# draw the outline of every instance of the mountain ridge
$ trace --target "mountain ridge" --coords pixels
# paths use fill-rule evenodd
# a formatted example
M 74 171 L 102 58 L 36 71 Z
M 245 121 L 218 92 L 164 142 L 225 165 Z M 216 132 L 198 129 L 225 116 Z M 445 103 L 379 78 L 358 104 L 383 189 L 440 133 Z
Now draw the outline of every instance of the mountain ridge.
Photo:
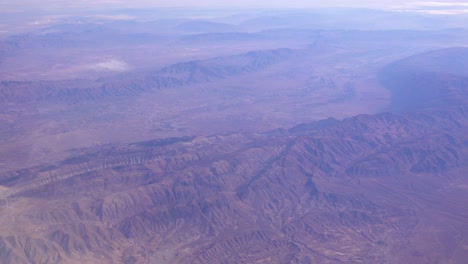
M 79 256 L 96 257 L 105 250 L 107 259 L 133 259 L 136 263 L 151 259 L 159 259 L 164 249 L 156 246 L 163 239 L 167 249 L 186 253 L 171 256 L 167 261 L 189 263 L 257 261 L 269 257 L 280 263 L 291 261 L 302 262 L 324 261 L 339 263 L 364 259 L 377 261 L 384 256 L 389 260 L 391 255 L 373 255 L 364 251 L 348 251 L 344 248 L 312 253 L 303 243 L 333 245 L 334 239 L 319 229 L 342 236 L 346 226 L 351 225 L 376 238 L 374 247 L 396 250 L 392 237 L 407 237 L 416 226 L 416 222 L 402 229 L 389 227 L 383 209 L 392 211 L 404 224 L 403 218 L 418 218 L 417 214 L 407 212 L 396 203 L 392 205 L 370 200 L 375 194 L 369 190 L 364 198 L 348 188 L 364 191 L 358 183 L 366 178 L 387 181 L 407 175 L 439 175 L 457 168 L 467 168 L 468 149 L 465 131 L 468 119 L 466 106 L 432 113 L 360 115 L 321 129 L 298 133 L 293 131 L 285 134 L 235 134 L 175 139 L 164 142 L 144 142 L 108 149 L 96 147 L 97 153 L 109 153 L 97 156 L 84 149 L 84 157 L 96 156 L 97 161 L 77 159 L 67 166 L 50 166 L 42 169 L 38 174 L 69 173 L 93 163 L 97 164 L 99 169 L 79 172 L 72 177 L 42 183 L 23 190 L 6 199 L 11 205 L 34 199 L 39 207 L 30 210 L 21 218 L 29 225 L 48 225 L 47 229 L 38 233 L 42 238 L 31 245 L 36 255 L 17 253 L 23 246 L 4 241 L 5 252 L 12 252 L 8 263 L 15 263 L 14 259 L 54 260 L 41 256 L 41 245 L 54 252 L 55 260 L 74 259 Z M 146 253 L 141 255 L 132 249 L 123 253 L 117 249 L 134 239 L 146 242 L 141 245 Z M 386 225 L 385 230 L 395 232 L 392 236 L 384 238 L 372 226 Z M 354 248 L 371 246 L 355 233 Z M 336 185 L 335 178 L 347 182 L 349 187 Z M 50 203 L 60 207 L 58 211 L 47 209 Z M 294 215 L 297 223 L 290 222 L 288 215 Z M 99 166 L 103 160 L 114 166 Z M 154 156 L 142 163 L 133 161 Z M 244 255 L 233 256 L 233 249 Z M 8 178 L 2 178 L 0 184 L 8 183 Z M 423 158 L 417 153 L 432 153 Z M 40 168 L 31 168 L 30 175 Z M 314 210 L 318 215 L 307 217 Z M 16 235 L 18 241 L 26 238 Z M 119 157 L 129 157 L 122 162 Z M 175 248 L 167 248 L 172 242 Z M 184 243 L 182 237 L 190 238 Z M 253 246 L 253 251 L 245 250 Z M 92 225 L 82 222 L 91 221 Z M 337 187 L 347 191 L 338 191 Z
M 0 82 L 0 99 L 4 102 L 23 101 L 81 102 L 89 100 L 93 101 L 113 97 L 118 98 L 135 96 L 147 92 L 168 88 L 174 88 L 190 84 L 207 82 L 231 77 L 261 70 L 294 55 L 294 51 L 290 49 L 277 49 L 264 51 L 253 51 L 237 55 L 215 58 L 199 61 L 193 61 L 178 63 L 158 70 L 154 72 L 125 75 L 108 79 L 101 79 L 94 81 L 86 80 L 30 82 L 4 81 Z

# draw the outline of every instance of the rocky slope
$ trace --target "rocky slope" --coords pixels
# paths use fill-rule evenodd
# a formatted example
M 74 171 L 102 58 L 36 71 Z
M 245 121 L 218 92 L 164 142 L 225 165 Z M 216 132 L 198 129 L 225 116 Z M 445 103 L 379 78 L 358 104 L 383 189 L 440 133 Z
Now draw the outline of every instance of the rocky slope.
M 468 258 L 468 210 L 467 199 L 468 139 L 466 134 L 468 122 L 465 64 L 463 60 L 454 68 L 446 67 L 441 57 L 456 58 L 465 54 L 466 49 L 450 49 L 416 56 L 392 64 L 382 70 L 381 80 L 393 93 L 396 108 L 403 112 L 356 116 L 340 121 L 332 118 L 285 129 L 254 133 L 235 133 L 167 138 L 123 144 L 109 144 L 69 150 L 67 156 L 54 161 L 5 172 L 0 175 L 0 259 L 5 263 L 462 263 Z M 257 71 L 296 54 L 289 50 L 273 50 L 178 64 L 164 68 L 153 74 L 109 80 L 67 82 L 18 83 L 4 82 L 1 89 L 5 112 L 10 105 L 31 102 L 80 102 L 112 97 L 126 98 L 154 89 L 175 87 L 189 83 L 208 82 Z M 416 96 L 408 101 L 407 94 Z
M 436 231 L 427 234 L 437 241 L 438 233 L 450 228 L 466 228 L 467 207 L 459 202 L 466 198 L 466 193 L 452 200 L 452 209 L 442 213 L 439 208 L 433 209 L 417 193 L 423 190 L 428 197 L 438 196 L 445 189 L 457 188 L 450 184 L 459 181 L 466 183 L 465 176 L 451 172 L 467 169 L 468 146 L 466 134 L 468 111 L 465 106 L 436 112 L 401 115 L 386 113 L 373 116 L 364 115 L 344 120 L 330 126 L 316 126 L 304 131 L 277 131 L 259 134 L 234 134 L 192 138 L 177 138 L 80 150 L 73 157 L 56 163 L 9 173 L 1 177 L 2 191 L 1 258 L 8 263 L 70 263 L 83 261 L 107 263 L 212 263 L 351 263 L 356 262 L 377 263 L 395 263 L 394 254 L 405 256 L 407 242 L 417 238 L 417 230 L 423 221 Z M 435 254 L 442 260 L 461 260 L 456 258 L 468 254 L 461 246 L 453 252 L 430 249 L 421 241 L 417 250 L 424 256 Z M 440 215 L 447 225 L 423 218 L 427 210 Z M 405 260 L 424 261 L 416 255 L 410 254 Z M 455 242 L 463 245 L 464 230 Z M 426 182 L 411 188 L 416 178 Z M 436 189 L 425 189 L 429 183 Z

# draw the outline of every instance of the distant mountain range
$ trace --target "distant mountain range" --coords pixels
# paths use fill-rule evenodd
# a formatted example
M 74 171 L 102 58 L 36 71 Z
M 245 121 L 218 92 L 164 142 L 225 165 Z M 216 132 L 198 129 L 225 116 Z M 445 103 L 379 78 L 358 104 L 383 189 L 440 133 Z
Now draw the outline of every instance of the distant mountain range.
M 138 95 L 144 92 L 177 87 L 190 84 L 200 83 L 223 79 L 264 69 L 278 62 L 294 56 L 294 50 L 284 48 L 264 51 L 253 51 L 243 54 L 197 61 L 182 62 L 150 72 L 125 74 L 110 78 L 93 81 L 85 80 L 48 81 L 32 82 L 4 81 L 0 82 L 0 101 L 48 101 L 77 102 L 89 100 L 99 100 L 111 97 L 125 97 Z
M 400 110 L 417 109 L 423 107 L 433 107 L 459 105 L 466 105 L 466 99 L 468 95 L 468 54 L 468 48 L 450 48 L 413 56 L 393 63 L 389 65 L 380 71 L 379 77 L 383 85 L 387 87 L 393 94 L 393 107 Z

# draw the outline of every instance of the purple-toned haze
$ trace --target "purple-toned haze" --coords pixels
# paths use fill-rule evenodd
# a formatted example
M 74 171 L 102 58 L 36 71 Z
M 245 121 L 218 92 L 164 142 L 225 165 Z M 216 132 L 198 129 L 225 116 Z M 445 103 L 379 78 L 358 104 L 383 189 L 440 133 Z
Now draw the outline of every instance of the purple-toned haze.
M 294 1 L 239 1 L 60 0 L 0 0 L 0 264 L 65 263 L 129 264 L 276 263 L 377 263 L 442 263 L 465 264 L 468 257 L 468 51 L 468 3 L 461 1 Z
M 66 11 L 71 8 L 84 9 L 105 8 L 103 9 L 116 8 L 143 8 L 166 7 L 212 7 L 221 8 L 240 7 L 249 8 L 253 7 L 268 8 L 310 8 L 333 7 L 383 8 L 388 8 L 397 6 L 404 7 L 446 7 L 450 6 L 457 7 L 463 6 L 467 8 L 468 2 L 459 0 L 420 1 L 388 0 L 381 0 L 377 1 L 369 0 L 345 0 L 315 1 L 293 0 L 289 1 L 273 0 L 265 0 L 251 1 L 247 0 L 231 1 L 203 0 L 175 0 L 169 1 L 137 0 L 133 1 L 115 0 L 80 0 L 76 1 L 54 0 L 31 0 L 9 1 L 4 0 L 0 5 L 2 12 L 6 12 L 26 10 L 61 10 Z

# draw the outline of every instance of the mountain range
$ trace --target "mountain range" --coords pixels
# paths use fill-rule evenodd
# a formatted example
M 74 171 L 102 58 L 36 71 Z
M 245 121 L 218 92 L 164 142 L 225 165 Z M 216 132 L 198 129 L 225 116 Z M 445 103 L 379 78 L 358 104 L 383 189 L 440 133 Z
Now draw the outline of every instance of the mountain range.
M 5 172 L 0 177 L 0 259 L 5 263 L 463 263 L 468 255 L 468 216 L 466 172 L 468 168 L 467 48 L 450 48 L 427 52 L 394 61 L 386 65 L 377 73 L 379 81 L 391 94 L 391 111 L 373 114 L 361 114 L 339 120 L 332 118 L 264 131 L 217 133 L 118 143 L 110 143 L 71 149 L 65 157 Z M 72 102 L 76 104 L 113 97 L 140 96 L 188 85 L 207 83 L 264 70 L 301 53 L 286 48 L 175 64 L 150 73 L 120 76 L 96 81 L 2 82 L 0 99 L 6 104 L 29 104 L 36 102 Z

